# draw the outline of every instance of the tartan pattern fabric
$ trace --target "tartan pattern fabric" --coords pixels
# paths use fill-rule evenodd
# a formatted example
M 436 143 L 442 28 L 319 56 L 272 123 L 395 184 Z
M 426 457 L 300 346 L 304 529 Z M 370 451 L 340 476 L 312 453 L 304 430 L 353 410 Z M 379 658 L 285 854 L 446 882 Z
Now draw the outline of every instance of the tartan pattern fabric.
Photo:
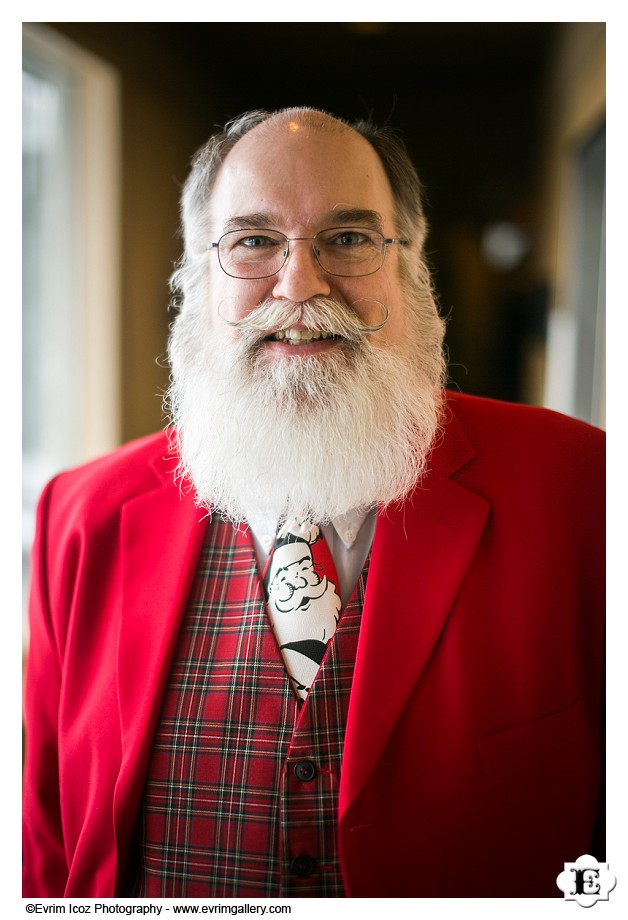
M 208 529 L 163 697 L 137 828 L 131 894 L 140 897 L 343 897 L 344 893 L 337 846 L 337 802 L 344 735 L 368 565 L 368 560 L 305 703 L 300 703 L 293 692 L 266 612 L 263 589 L 249 535 L 220 520 L 211 520 Z

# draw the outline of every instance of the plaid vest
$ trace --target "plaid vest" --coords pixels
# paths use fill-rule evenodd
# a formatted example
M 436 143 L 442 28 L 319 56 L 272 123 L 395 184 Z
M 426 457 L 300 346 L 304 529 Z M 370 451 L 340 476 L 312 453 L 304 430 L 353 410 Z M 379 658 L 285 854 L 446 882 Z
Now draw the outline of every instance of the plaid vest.
M 209 523 L 163 699 L 137 825 L 132 892 L 137 897 L 344 897 L 337 843 L 337 802 L 345 727 L 369 560 L 348 603 L 307 700 L 301 705 L 292 690 L 268 619 L 262 587 L 250 536 L 217 518 Z

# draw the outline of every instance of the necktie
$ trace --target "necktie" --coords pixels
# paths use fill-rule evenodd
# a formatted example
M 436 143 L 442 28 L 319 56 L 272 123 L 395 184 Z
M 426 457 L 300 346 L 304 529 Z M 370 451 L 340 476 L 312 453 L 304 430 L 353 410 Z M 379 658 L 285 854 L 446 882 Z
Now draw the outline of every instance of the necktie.
M 329 643 L 334 635 L 340 615 L 341 601 L 337 588 L 338 581 L 332 556 L 319 527 L 306 520 L 292 518 L 287 521 L 278 532 L 275 545 L 266 567 L 263 580 L 270 620 L 295 692 L 301 700 L 305 699 L 315 678 Z

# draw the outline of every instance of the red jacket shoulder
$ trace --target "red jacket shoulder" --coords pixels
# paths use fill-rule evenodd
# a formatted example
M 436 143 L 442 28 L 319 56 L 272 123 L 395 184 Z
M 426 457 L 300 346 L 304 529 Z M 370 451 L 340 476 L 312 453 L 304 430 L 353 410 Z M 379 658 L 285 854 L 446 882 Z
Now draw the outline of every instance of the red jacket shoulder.
M 449 392 L 447 396 L 447 408 L 455 414 L 469 439 L 480 455 L 488 447 L 493 455 L 521 457 L 521 461 L 550 466 L 555 462 L 567 462 L 570 467 L 581 463 L 586 467 L 592 464 L 597 467 L 604 462 L 605 442 L 605 432 L 581 420 L 544 408 Z
M 140 493 L 161 486 L 169 479 L 174 483 L 177 463 L 176 453 L 172 447 L 168 432 L 160 432 L 130 442 L 102 456 L 76 467 L 57 474 L 48 485 L 47 491 L 54 493 L 56 502 L 65 505 L 68 511 L 89 507 L 93 502 L 110 507 L 118 505 Z
M 475 454 L 474 458 L 454 474 L 454 478 L 489 501 L 498 515 L 499 509 L 513 523 L 537 517 L 539 522 L 559 517 L 569 530 L 581 532 L 584 538 L 594 524 L 597 529 L 603 523 L 605 502 L 605 433 L 592 425 L 547 409 L 457 394 L 448 394 L 449 421 L 460 424 Z

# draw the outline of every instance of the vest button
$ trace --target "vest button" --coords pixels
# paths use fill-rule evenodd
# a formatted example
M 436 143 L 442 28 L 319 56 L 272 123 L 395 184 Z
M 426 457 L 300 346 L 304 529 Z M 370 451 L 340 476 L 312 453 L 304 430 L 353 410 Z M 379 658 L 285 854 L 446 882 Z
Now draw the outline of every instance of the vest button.
M 294 769 L 294 773 L 297 779 L 303 782 L 309 782 L 314 779 L 316 772 L 316 765 L 310 760 L 303 760 L 296 763 Z
M 316 860 L 307 854 L 303 854 L 294 858 L 291 863 L 291 870 L 297 877 L 306 878 L 312 875 L 316 868 Z

